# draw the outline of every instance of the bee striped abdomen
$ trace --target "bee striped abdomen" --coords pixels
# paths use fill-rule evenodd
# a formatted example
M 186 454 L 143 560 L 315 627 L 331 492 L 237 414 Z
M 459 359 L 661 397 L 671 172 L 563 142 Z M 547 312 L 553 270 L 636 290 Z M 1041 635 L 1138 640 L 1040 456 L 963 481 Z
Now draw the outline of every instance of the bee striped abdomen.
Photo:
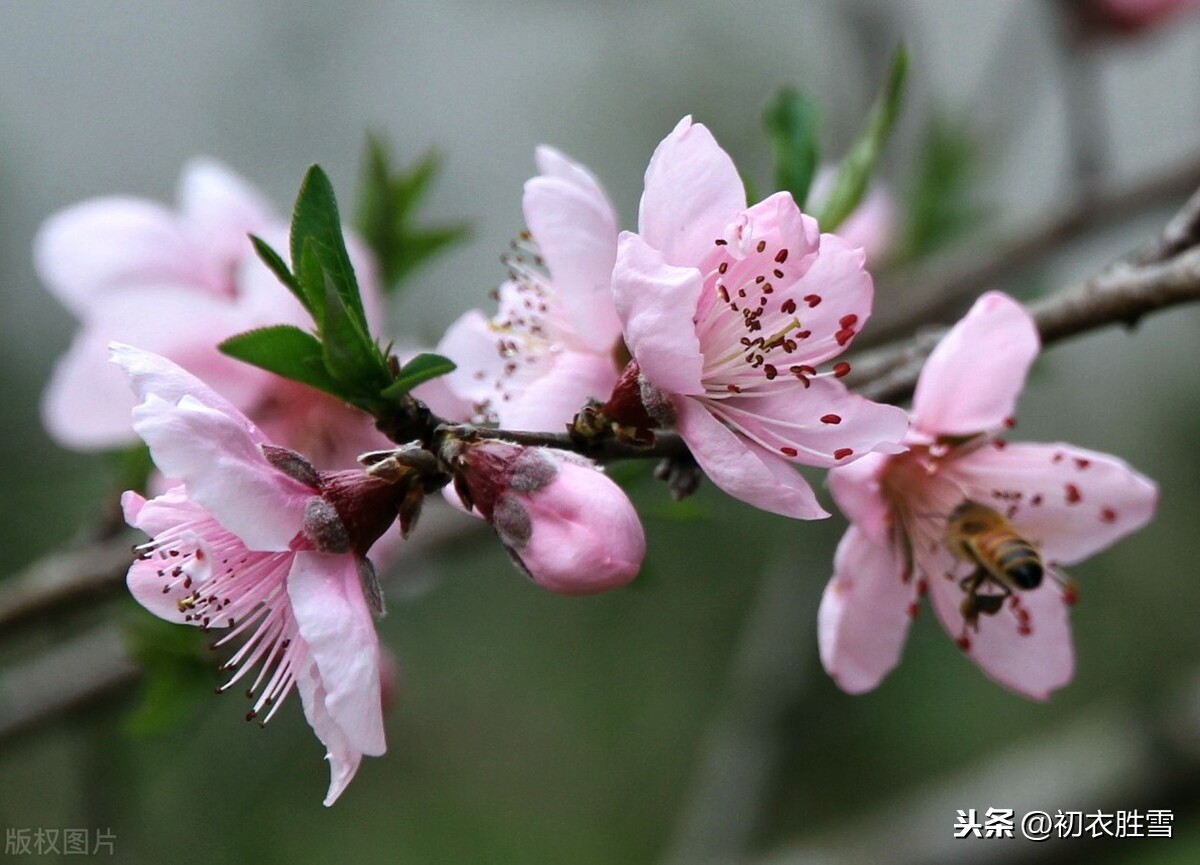
M 1021 589 L 1032 589 L 1040 585 L 1043 575 L 1043 566 L 1039 555 L 1035 548 L 1021 537 L 1003 531 L 992 531 L 977 539 L 982 561 L 995 563 L 990 569 L 998 577 L 1004 577 Z

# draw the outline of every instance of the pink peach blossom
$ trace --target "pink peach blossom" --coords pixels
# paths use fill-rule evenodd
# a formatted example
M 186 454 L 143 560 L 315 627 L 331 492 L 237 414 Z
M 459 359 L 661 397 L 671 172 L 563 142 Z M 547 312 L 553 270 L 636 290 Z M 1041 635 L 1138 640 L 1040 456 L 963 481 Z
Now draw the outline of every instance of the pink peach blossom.
M 604 399 L 612 388 L 619 370 L 613 356 L 620 339 L 620 325 L 613 306 L 610 282 L 616 247 L 617 218 L 605 192 L 590 172 L 554 149 L 542 145 L 535 154 L 540 175 L 526 182 L 522 204 L 529 233 L 507 257 L 510 278 L 498 289 L 499 312 L 490 318 L 476 309 L 465 314 L 449 328 L 436 350 L 456 362 L 458 368 L 444 379 L 451 400 L 425 394 L 434 410 L 451 419 L 498 423 L 507 429 L 561 430 L 590 398 Z
M 363 472 L 319 472 L 297 454 L 275 446 L 230 403 L 169 360 L 140 350 L 114 343 L 112 359 L 125 370 L 141 402 L 134 408 L 134 430 L 146 441 L 160 470 L 179 485 L 149 501 L 131 490 L 122 499 L 127 522 L 150 535 L 126 578 L 133 596 L 151 612 L 167 620 L 201 627 L 229 629 L 215 644 L 242 643 L 224 668 L 234 671 L 225 688 L 257 669 L 248 693 L 255 699 L 249 716 L 268 721 L 294 686 L 299 692 L 306 717 L 327 750 L 332 776 L 325 804 L 333 804 L 355 774 L 363 754 L 379 755 L 386 751 L 382 719 L 380 650 L 363 584 L 375 582 L 365 551 L 396 515 L 386 483 Z
M 119 372 L 106 362 L 108 343 L 114 340 L 139 346 L 169 358 L 201 378 L 251 417 L 279 443 L 305 452 L 321 467 L 350 467 L 356 454 L 386 444 L 366 415 L 304 385 L 288 381 L 221 354 L 216 345 L 227 337 L 263 326 L 291 323 L 311 330 L 311 318 L 255 255 L 247 234 L 260 235 L 277 249 L 287 249 L 287 227 L 255 189 L 217 162 L 200 158 L 186 165 L 180 182 L 178 211 L 138 197 L 110 197 L 87 201 L 59 212 L 44 222 L 35 242 L 35 265 L 44 284 L 80 319 L 81 327 L 67 353 L 59 361 L 43 398 L 43 422 L 61 445 L 81 451 L 123 447 L 136 439 L 130 424 L 131 396 Z M 382 299 L 369 254 L 352 240 L 351 251 L 368 315 L 376 328 L 382 321 Z
M 852 524 L 841 541 L 819 613 L 819 642 L 823 665 L 839 685 L 851 694 L 872 690 L 898 662 L 910 624 L 923 594 L 929 593 L 938 618 L 968 656 L 994 680 L 1030 698 L 1044 699 L 1073 678 L 1074 662 L 1068 618 L 1071 595 L 1054 578 L 1059 567 L 1077 563 L 1145 525 L 1154 514 L 1157 487 L 1119 459 L 1066 444 L 1009 443 L 998 436 L 1011 422 L 1016 402 L 1040 343 L 1030 314 L 1008 296 L 993 292 L 983 296 L 931 353 L 916 388 L 907 453 L 871 456 L 829 474 L 833 496 Z M 947 538 L 947 518 L 964 502 L 978 502 L 1007 519 L 1016 535 L 1033 545 L 1050 573 L 1034 588 L 1011 592 L 1000 609 L 968 622 L 962 607 L 967 594 L 959 582 L 974 570 L 974 563 L 955 557 Z
M 626 343 L 641 374 L 638 381 L 661 425 L 675 425 L 705 473 L 724 491 L 768 511 L 805 519 L 827 516 L 807 483 L 791 465 L 840 466 L 874 450 L 895 451 L 907 425 L 903 410 L 873 403 L 849 392 L 837 378 L 850 368 L 842 362 L 823 374 L 817 368 L 842 353 L 870 316 L 873 289 L 861 252 L 836 235 L 820 233 L 814 220 L 800 211 L 789 193 L 778 193 L 748 208 L 736 166 L 704 126 L 684 118 L 656 149 L 646 173 L 637 234 L 625 232 L 619 238 L 613 285 Z
M 492 526 L 516 565 L 538 584 L 553 592 L 569 595 L 592 594 L 623 586 L 636 578 L 645 555 L 645 535 L 636 510 L 623 491 L 596 466 L 582 457 L 546 448 L 525 447 L 498 441 L 458 442 L 447 456 L 458 470 L 455 483 L 461 502 L 468 503 Z
M 1140 33 L 1185 12 L 1200 9 L 1199 0 L 1077 0 L 1077 11 L 1084 21 L 1101 29 L 1129 34 Z

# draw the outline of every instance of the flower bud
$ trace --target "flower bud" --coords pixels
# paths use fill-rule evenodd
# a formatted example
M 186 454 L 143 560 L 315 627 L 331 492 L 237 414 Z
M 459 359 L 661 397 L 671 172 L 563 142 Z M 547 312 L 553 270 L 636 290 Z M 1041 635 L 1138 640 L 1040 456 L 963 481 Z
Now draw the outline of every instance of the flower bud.
M 567 595 L 591 594 L 626 585 L 638 574 L 645 552 L 645 536 L 634 506 L 621 489 L 590 461 L 544 448 L 527 448 L 494 440 L 465 444 L 455 461 L 462 467 L 455 482 L 462 500 L 471 503 L 492 526 L 517 566 L 544 589 Z

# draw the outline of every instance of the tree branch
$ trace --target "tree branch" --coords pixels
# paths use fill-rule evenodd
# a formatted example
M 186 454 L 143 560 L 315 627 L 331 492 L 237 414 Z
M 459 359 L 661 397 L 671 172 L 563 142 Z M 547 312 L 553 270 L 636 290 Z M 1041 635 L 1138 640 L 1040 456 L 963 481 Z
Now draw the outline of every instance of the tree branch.
M 1112 324 L 1135 325 L 1144 315 L 1176 305 L 1200 300 L 1200 247 L 1186 245 L 1200 236 L 1200 194 L 1190 201 L 1158 240 L 1142 251 L 1119 261 L 1097 274 L 1029 305 L 1044 346 Z M 928 329 L 908 340 L 870 352 L 857 359 L 846 382 L 870 399 L 886 402 L 901 402 L 910 396 L 925 360 L 948 328 Z
M 34 562 L 21 572 L 0 582 L 0 632 L 8 633 L 11 629 L 53 610 L 111 594 L 124 583 L 124 576 L 133 559 L 132 546 L 142 538 L 139 533 L 125 531 L 114 537 L 105 538 L 76 549 L 52 553 Z
M 1098 704 L 1049 734 L 1016 743 L 943 780 L 905 791 L 892 802 L 835 830 L 801 842 L 784 845 L 754 861 L 755 865 L 848 865 L 865 862 L 887 862 L 891 865 L 952 865 L 994 863 L 1094 862 L 1112 851 L 1111 838 L 1051 838 L 1045 843 L 1024 840 L 1019 829 L 1022 816 L 1032 810 L 1093 812 L 1171 807 L 1167 803 L 1200 794 L 1200 756 L 1193 733 L 1200 723 L 1196 700 L 1197 674 L 1194 670 L 1179 690 L 1153 705 Z M 977 809 L 980 817 L 988 806 L 1014 808 L 1015 831 L 1013 839 L 954 838 L 957 809 Z
M 935 258 L 931 262 L 880 278 L 877 295 L 904 299 L 904 303 L 878 309 L 864 338 L 873 344 L 902 339 L 923 322 L 946 319 L 966 298 L 974 296 L 987 287 L 995 287 L 1041 264 L 1065 245 L 1093 232 L 1181 200 L 1186 190 L 1200 188 L 1200 153 L 1162 172 L 1121 187 L 1096 192 L 1087 200 L 1080 199 L 1056 215 L 1038 221 L 1003 241 L 978 242 Z M 1176 229 L 1169 226 L 1155 243 L 1142 252 L 1163 261 L 1197 242 L 1197 205 Z M 1189 213 L 1190 202 L 1172 224 Z
M 0 743 L 139 681 L 143 672 L 122 641 L 120 627 L 106 623 L 68 641 L 49 647 L 32 658 L 11 662 L 0 670 Z M 81 602 L 107 600 L 124 589 L 125 574 L 134 557 L 130 546 L 140 538 L 140 533 L 128 532 L 121 537 L 97 542 L 70 551 L 48 555 L 0 584 L 0 632 L 10 636 L 14 624 L 28 624 Z M 479 520 L 466 520 L 446 507 L 441 513 L 424 515 L 421 533 L 406 541 L 401 561 L 409 571 L 415 557 L 434 556 L 452 547 L 461 548 L 465 535 L 479 535 L 485 524 Z M 381 572 L 385 583 L 398 583 L 401 569 L 395 566 Z

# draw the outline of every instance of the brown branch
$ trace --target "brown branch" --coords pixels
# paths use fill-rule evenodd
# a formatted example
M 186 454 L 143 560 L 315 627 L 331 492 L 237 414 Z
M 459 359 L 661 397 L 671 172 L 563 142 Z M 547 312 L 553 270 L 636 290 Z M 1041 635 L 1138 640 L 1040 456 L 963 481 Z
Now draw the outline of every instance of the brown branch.
M 1168 225 L 1161 235 L 1144 249 L 1088 278 L 1032 305 L 1031 310 L 1045 345 L 1112 324 L 1132 325 L 1151 312 L 1200 299 L 1200 193 L 1196 194 Z M 119 587 L 131 559 L 130 546 L 136 539 L 129 533 L 72 551 L 51 555 L 0 584 L 0 632 L 56 608 L 110 592 Z M 947 329 L 928 329 L 905 341 L 867 353 L 857 359 L 847 382 L 871 399 L 895 403 L 909 398 L 924 361 Z M 637 448 L 614 441 L 604 442 L 601 458 L 660 458 L 685 452 L 675 434 L 661 434 L 654 448 Z M 508 431 L 480 431 L 484 434 L 519 442 L 571 449 L 575 446 L 566 434 L 520 433 Z
M 0 743 L 139 681 L 143 672 L 123 644 L 119 627 L 109 624 L 96 627 L 81 636 L 45 649 L 40 655 L 12 662 L 0 670 Z M 101 541 L 67 552 L 47 556 L 0 584 L 0 632 L 10 636 L 13 624 L 28 624 L 83 601 L 110 599 L 124 590 L 124 576 L 133 558 L 131 545 L 142 537 L 132 531 L 119 538 Z M 381 574 L 383 582 L 405 592 L 404 579 L 419 557 L 433 556 L 452 548 L 461 549 L 465 536 L 480 536 L 485 524 L 444 507 L 422 517 L 421 531 L 406 543 L 402 559 Z
M 140 670 L 129 654 L 117 625 L 106 624 L 54 646 L 40 655 L 0 671 L 0 742 L 21 733 L 35 729 L 48 718 L 57 717 L 134 683 L 140 678 Z
M 734 657 L 729 686 L 722 710 L 709 727 L 701 748 L 693 778 L 662 863 L 731 862 L 748 853 L 757 838 L 788 731 L 787 713 L 802 700 L 813 668 L 807 647 L 815 641 L 816 600 L 809 580 L 798 579 L 791 559 L 779 559 L 767 569 L 745 623 Z
M 53 610 L 108 595 L 123 585 L 125 574 L 133 559 L 132 546 L 143 538 L 137 533 L 127 531 L 116 536 L 99 540 L 79 548 L 51 554 L 34 562 L 23 571 L 0 582 L 0 632 L 7 633 L 13 628 Z
M 1038 266 L 1065 245 L 1093 232 L 1181 200 L 1187 191 L 1200 187 L 1200 153 L 1165 171 L 1118 188 L 1096 192 L 1086 200 L 1078 200 L 1058 214 L 1038 221 L 1004 240 L 976 243 L 938 257 L 930 262 L 880 278 L 877 297 L 903 298 L 903 304 L 879 304 L 865 337 L 873 344 L 901 339 L 922 323 L 947 319 L 964 300 Z M 1176 228 L 1169 226 L 1144 254 L 1157 255 L 1159 262 L 1196 243 L 1199 227 L 1192 207 L 1190 219 L 1184 218 Z M 1180 215 L 1189 214 L 1189 206 Z
M 1023 839 L 1020 828 L 1023 815 L 1031 810 L 1092 812 L 1171 807 L 1162 803 L 1197 796 L 1200 760 L 1193 733 L 1200 721 L 1194 698 L 1195 672 L 1178 692 L 1152 706 L 1099 704 L 1058 730 L 993 752 L 954 776 L 903 792 L 894 801 L 827 832 L 814 832 L 814 837 L 783 846 L 753 861 L 757 865 L 849 865 L 867 862 L 886 862 L 890 865 L 960 865 L 964 863 L 1038 863 L 1076 861 L 1094 862 L 1112 851 L 1111 838 L 1049 838 L 1044 844 Z M 1012 838 L 954 838 L 957 810 L 976 808 L 979 818 L 989 806 L 1014 809 L 1015 832 Z
M 1032 304 L 1030 308 L 1045 346 L 1073 336 L 1113 324 L 1135 325 L 1145 315 L 1168 307 L 1200 300 L 1200 246 L 1162 260 L 1169 250 L 1180 247 L 1181 228 L 1173 238 L 1165 234 L 1146 250 L 1117 262 L 1099 273 Z M 873 351 L 859 358 L 847 381 L 864 395 L 877 401 L 900 402 L 910 397 L 924 362 L 947 328 L 928 329 L 909 340 Z M 1194 231 L 1200 209 L 1200 195 L 1192 199 L 1171 225 L 1191 225 Z

